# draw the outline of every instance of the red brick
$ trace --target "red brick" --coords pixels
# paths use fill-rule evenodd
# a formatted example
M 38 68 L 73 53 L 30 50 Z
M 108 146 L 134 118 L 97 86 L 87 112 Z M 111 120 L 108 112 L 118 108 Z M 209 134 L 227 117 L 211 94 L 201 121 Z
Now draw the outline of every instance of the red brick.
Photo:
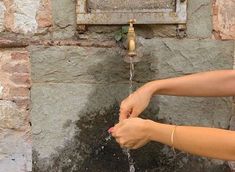
M 29 60 L 29 56 L 28 52 L 13 52 L 11 55 L 11 59 L 14 60 Z
M 30 98 L 21 98 L 17 97 L 19 98 L 14 98 L 14 101 L 19 108 L 28 110 L 30 105 Z
M 3 71 L 10 73 L 16 73 L 14 72 L 19 73 L 29 73 L 29 65 L 25 63 L 20 63 L 14 64 L 6 63 L 8 64 L 4 64 L 2 67 Z
M 11 88 L 9 94 L 10 97 L 29 97 L 29 89 L 24 87 L 13 87 L 15 88 Z
M 31 84 L 30 75 L 28 74 L 14 73 L 10 78 L 11 81 L 18 85 L 24 85 L 28 87 L 30 87 Z

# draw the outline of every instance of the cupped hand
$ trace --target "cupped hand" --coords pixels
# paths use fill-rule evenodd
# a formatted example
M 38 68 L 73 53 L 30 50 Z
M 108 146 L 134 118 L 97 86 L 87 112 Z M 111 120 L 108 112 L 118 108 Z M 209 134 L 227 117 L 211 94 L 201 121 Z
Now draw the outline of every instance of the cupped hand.
M 152 96 L 152 92 L 150 91 L 149 86 L 147 83 L 146 85 L 145 85 L 141 87 L 136 91 L 130 95 L 125 99 L 121 102 L 119 118 L 119 121 L 121 121 L 130 117 L 136 117 L 141 113 L 142 113 L 147 106 L 148 106 Z
M 145 120 L 140 118 L 130 118 L 122 121 L 115 125 L 110 131 L 112 135 L 120 145 L 120 146 L 124 148 L 135 149 L 139 148 L 150 142 L 149 129 L 149 120 Z

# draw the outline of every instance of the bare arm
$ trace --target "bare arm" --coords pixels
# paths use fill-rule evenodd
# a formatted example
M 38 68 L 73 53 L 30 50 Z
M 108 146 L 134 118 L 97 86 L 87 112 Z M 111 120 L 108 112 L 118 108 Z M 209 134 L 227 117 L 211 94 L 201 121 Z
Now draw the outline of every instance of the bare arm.
M 164 95 L 185 96 L 235 96 L 235 70 L 223 70 L 219 71 L 216 71 L 200 73 L 186 76 L 168 79 L 163 80 L 159 80 L 148 83 L 149 87 L 149 88 L 152 92 L 153 93 Z
M 130 118 L 124 120 L 120 122 L 116 125 L 110 131 L 120 145 L 127 148 L 133 149 L 137 149 L 143 146 L 150 141 L 154 141 L 158 142 L 172 146 L 177 149 L 197 155 L 212 158 L 224 160 L 228 160 L 235 161 L 235 131 L 231 131 L 227 130 L 212 128 L 201 127 L 183 126 L 177 126 L 165 124 L 158 123 L 150 120 L 146 120 L 139 118 Z
M 174 138 L 174 147 L 180 150 L 191 153 L 197 155 L 218 159 L 226 160 L 230 160 L 235 161 L 235 131 L 231 131 L 219 129 L 211 128 L 196 127 L 184 126 L 179 126 L 175 129 Z M 150 140 L 156 141 L 172 146 L 171 139 L 172 132 L 175 126 L 156 123 L 152 121 L 148 121 L 150 122 L 149 128 L 150 136 Z
M 219 71 L 216 71 L 200 73 L 186 76 L 167 79 L 153 81 L 146 84 L 138 89 L 138 90 L 122 101 L 120 109 L 120 121 L 129 117 L 129 116 L 134 117 L 138 116 L 148 105 L 152 96 L 155 94 L 161 95 L 184 96 L 212 96 L 216 97 L 221 96 L 235 96 L 235 70 L 223 70 Z

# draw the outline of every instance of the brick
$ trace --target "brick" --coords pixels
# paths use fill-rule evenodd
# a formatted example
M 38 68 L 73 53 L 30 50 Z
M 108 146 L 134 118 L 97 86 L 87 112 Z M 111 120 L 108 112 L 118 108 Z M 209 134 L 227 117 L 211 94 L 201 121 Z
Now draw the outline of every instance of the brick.
M 9 93 L 10 97 L 29 97 L 29 89 L 24 87 L 14 87 L 16 88 L 11 88 Z
M 20 50 L 19 49 L 16 51 L 0 51 L 1 55 L 0 68 L 0 99 L 13 101 L 22 109 L 28 109 L 29 105 L 29 99 L 31 83 L 31 78 L 29 73 L 30 69 L 29 60 L 29 56 L 28 52 L 24 49 Z
M 31 84 L 30 76 L 31 75 L 27 74 L 16 73 L 11 76 L 10 77 L 11 81 L 18 85 L 23 85 L 29 87 Z
M 13 52 L 11 55 L 11 59 L 14 60 L 29 60 L 29 56 L 28 52 Z
M 31 102 L 29 97 L 25 98 L 19 97 L 15 98 L 14 97 L 14 101 L 16 104 L 20 109 L 24 109 L 29 110 L 29 106 Z
M 16 63 L 18 64 L 6 63 L 8 64 L 4 64 L 2 67 L 3 71 L 10 73 L 16 73 L 14 72 L 19 73 L 29 73 L 29 64 Z

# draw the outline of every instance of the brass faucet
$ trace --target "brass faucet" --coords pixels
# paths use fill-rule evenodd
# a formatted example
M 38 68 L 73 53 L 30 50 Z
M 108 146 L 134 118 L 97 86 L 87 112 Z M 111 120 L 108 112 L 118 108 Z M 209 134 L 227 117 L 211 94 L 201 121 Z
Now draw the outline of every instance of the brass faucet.
M 128 31 L 127 37 L 128 41 L 128 56 L 132 56 L 131 57 L 138 55 L 136 53 L 136 36 L 135 31 L 133 25 L 136 21 L 135 19 L 131 19 L 130 21 L 129 19 L 129 23 L 130 25 Z

